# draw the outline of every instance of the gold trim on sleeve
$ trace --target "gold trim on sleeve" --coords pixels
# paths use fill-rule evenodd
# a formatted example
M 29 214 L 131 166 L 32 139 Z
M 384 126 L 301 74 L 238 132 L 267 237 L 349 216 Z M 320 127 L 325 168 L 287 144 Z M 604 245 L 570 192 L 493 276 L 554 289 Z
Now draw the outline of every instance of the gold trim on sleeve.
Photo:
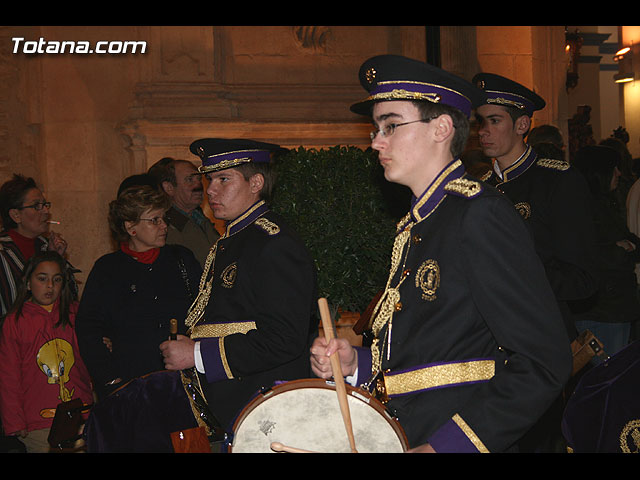
M 456 424 L 463 432 L 480 453 L 490 453 L 490 452 L 480 439 L 466 422 L 462 418 L 459 414 L 455 414 L 452 419 Z
M 218 340 L 219 344 L 220 357 L 225 373 L 226 374 L 228 379 L 232 379 L 234 378 L 227 360 L 226 355 L 224 343 L 224 337 L 220 337 Z
M 384 374 L 384 381 L 386 393 L 390 396 L 410 393 L 433 388 L 487 380 L 491 379 L 495 373 L 495 360 L 474 360 L 469 361 L 435 365 L 397 374 Z
M 214 338 L 227 336 L 233 334 L 240 333 L 245 334 L 249 331 L 257 328 L 255 322 L 238 322 L 230 323 L 208 324 L 201 324 L 194 326 L 191 332 L 191 339 L 206 338 Z

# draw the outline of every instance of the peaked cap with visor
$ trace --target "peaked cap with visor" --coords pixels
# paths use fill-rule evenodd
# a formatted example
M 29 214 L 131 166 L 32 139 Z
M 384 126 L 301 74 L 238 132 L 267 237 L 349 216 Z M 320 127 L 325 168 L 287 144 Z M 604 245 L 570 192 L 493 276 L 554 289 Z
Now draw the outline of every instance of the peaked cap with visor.
M 479 73 L 471 80 L 475 85 L 485 93 L 485 103 L 517 108 L 531 117 L 535 111 L 543 109 L 547 103 L 541 97 L 531 90 L 514 81 L 496 74 L 488 73 Z
M 286 149 L 274 144 L 243 139 L 205 138 L 194 141 L 190 146 L 190 151 L 201 159 L 202 165 L 198 168 L 199 172 L 205 174 L 239 166 L 246 163 L 270 163 L 272 154 L 279 154 L 287 151 Z
M 359 73 L 360 84 L 370 93 L 367 98 L 351 106 L 351 111 L 363 115 L 371 115 L 373 104 L 383 101 L 428 101 L 434 103 L 446 104 L 459 110 L 469 117 L 473 108 L 484 101 L 484 94 L 471 83 L 455 75 L 427 63 L 397 55 L 379 55 L 365 61 L 360 68 Z

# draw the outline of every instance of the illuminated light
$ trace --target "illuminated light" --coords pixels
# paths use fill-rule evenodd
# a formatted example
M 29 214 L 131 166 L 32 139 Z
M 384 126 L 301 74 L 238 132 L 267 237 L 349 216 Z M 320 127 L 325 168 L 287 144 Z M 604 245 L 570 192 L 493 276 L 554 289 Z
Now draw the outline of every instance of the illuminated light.
M 614 82 L 617 83 L 624 83 L 631 82 L 635 80 L 635 74 L 618 74 L 614 75 Z
M 625 55 L 631 51 L 631 47 L 625 47 L 616 52 L 617 53 L 613 56 L 613 60 L 616 62 L 622 61 L 625 57 Z

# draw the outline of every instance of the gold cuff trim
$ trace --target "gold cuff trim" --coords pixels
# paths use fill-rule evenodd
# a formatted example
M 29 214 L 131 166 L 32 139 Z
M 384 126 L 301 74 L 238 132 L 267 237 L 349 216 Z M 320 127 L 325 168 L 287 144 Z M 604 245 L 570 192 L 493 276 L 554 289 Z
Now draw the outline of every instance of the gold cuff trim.
M 251 330 L 256 329 L 256 325 L 255 322 L 238 322 L 234 323 L 214 324 L 203 324 L 194 326 L 189 337 L 192 339 L 204 338 L 221 337 L 237 333 L 241 333 L 244 334 Z
M 221 337 L 217 340 L 219 341 L 219 345 L 220 357 L 223 367 L 228 379 L 232 379 L 234 378 L 227 360 L 225 350 L 224 341 L 224 337 Z
M 405 394 L 438 387 L 478 381 L 485 381 L 491 379 L 495 373 L 495 360 L 478 360 L 473 361 L 436 365 L 398 374 L 384 375 L 385 393 L 390 396 Z
M 455 414 L 452 419 L 461 430 L 468 438 L 474 445 L 480 453 L 490 453 L 490 452 L 483 443 L 480 439 L 466 422 L 462 418 L 459 414 Z

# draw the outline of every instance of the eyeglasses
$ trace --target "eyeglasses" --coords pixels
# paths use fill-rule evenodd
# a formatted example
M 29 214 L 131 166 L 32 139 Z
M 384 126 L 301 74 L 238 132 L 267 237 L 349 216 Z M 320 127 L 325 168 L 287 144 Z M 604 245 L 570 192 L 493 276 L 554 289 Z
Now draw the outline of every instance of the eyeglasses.
M 406 125 L 420 122 L 424 123 L 428 123 L 434 119 L 438 116 L 434 116 L 426 119 L 422 119 L 401 123 L 391 123 L 377 130 L 370 132 L 370 137 L 372 141 L 375 139 L 378 134 L 380 134 L 384 137 L 388 137 L 394 134 L 395 130 L 397 127 Z
M 44 202 L 38 202 L 31 205 L 21 206 L 16 209 L 21 210 L 27 208 L 32 208 L 37 211 L 41 211 L 45 206 L 48 210 L 51 206 L 51 202 L 46 201 Z
M 145 221 L 149 222 L 155 226 L 157 226 L 161 224 L 162 223 L 166 225 L 167 225 L 167 221 L 165 217 L 161 216 L 160 216 L 149 219 L 145 218 L 141 218 L 139 219 Z

